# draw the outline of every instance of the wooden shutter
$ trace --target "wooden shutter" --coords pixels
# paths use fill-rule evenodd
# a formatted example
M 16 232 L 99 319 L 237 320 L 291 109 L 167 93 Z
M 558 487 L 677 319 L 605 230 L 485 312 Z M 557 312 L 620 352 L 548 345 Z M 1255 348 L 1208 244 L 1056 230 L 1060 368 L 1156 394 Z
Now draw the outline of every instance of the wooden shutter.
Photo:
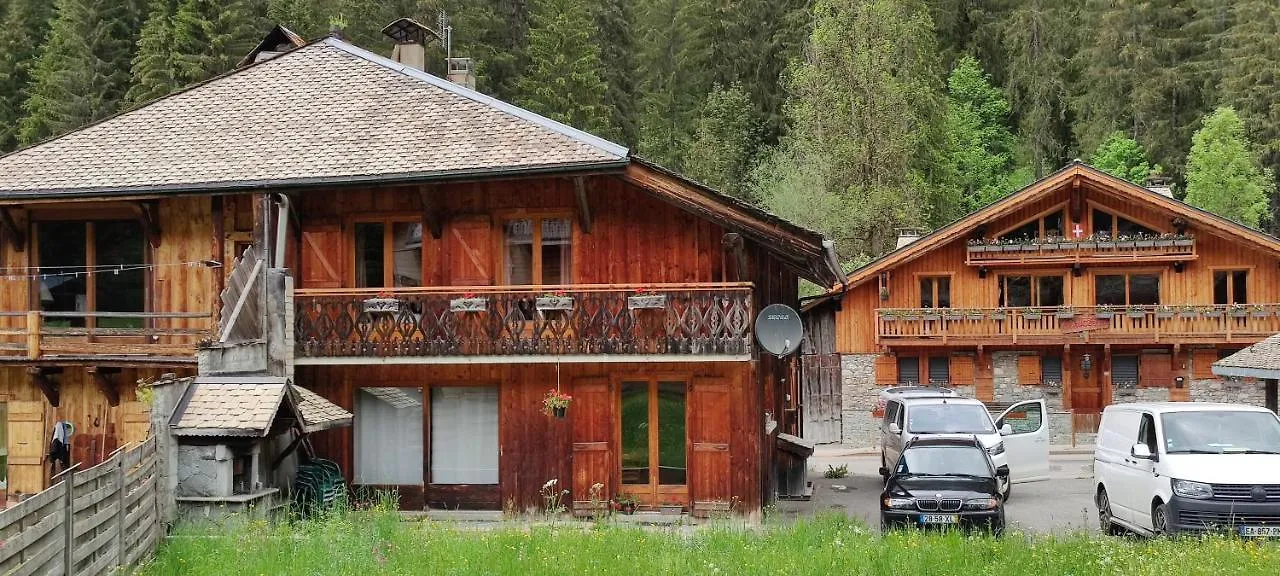
M 145 402 L 122 402 L 119 408 L 122 424 L 119 430 L 119 445 L 123 446 L 135 442 L 143 442 L 150 436 L 151 426 L 149 408 Z
M 951 357 L 950 366 L 950 380 L 953 385 L 970 385 L 974 384 L 974 372 L 975 368 L 973 356 L 965 355 L 956 355 Z
M 932 356 L 928 358 L 928 376 L 929 384 L 934 385 L 946 385 L 950 383 L 950 361 L 949 356 Z
M 449 284 L 455 286 L 484 286 L 493 284 L 492 231 L 491 221 L 487 215 L 477 217 L 455 218 L 450 220 L 445 235 L 447 276 Z
M 45 406 L 43 401 L 9 401 L 8 406 L 8 493 L 34 494 L 44 489 L 45 466 L 42 460 L 46 453 L 51 436 L 51 427 L 45 427 Z M 75 445 L 77 435 L 73 435 L 71 445 Z
M 614 433 L 613 410 L 613 398 L 608 380 L 604 378 L 581 378 L 574 381 L 572 391 L 574 399 L 570 414 L 572 430 L 572 493 L 574 514 L 579 515 L 594 515 L 595 511 L 591 510 L 592 499 L 591 486 L 598 483 L 603 485 L 598 498 L 606 502 L 615 495 L 613 479 L 614 461 L 611 443 Z
M 1197 349 L 1192 351 L 1192 379 L 1199 380 L 1218 378 L 1212 372 L 1211 368 L 1213 363 L 1217 361 L 1218 357 L 1216 349 Z
M 1040 384 L 1042 380 L 1041 368 L 1039 356 L 1034 354 L 1023 354 L 1018 357 L 1018 380 L 1019 384 Z
M 695 515 L 706 515 L 709 511 L 725 509 L 732 499 L 732 489 L 730 479 L 732 475 L 730 446 L 732 429 L 730 387 L 722 378 L 694 378 L 690 386 L 689 401 L 689 424 L 690 460 L 688 466 L 688 477 L 690 497 Z
M 1143 387 L 1160 387 L 1167 388 L 1172 385 L 1172 355 L 1165 353 L 1145 353 L 1140 356 L 1139 385 Z
M 306 225 L 302 231 L 300 280 L 302 288 L 340 288 L 343 284 L 343 256 L 344 252 L 341 229 L 337 224 Z
M 897 360 L 895 356 L 884 354 L 877 357 L 875 361 L 875 372 L 876 384 L 884 386 L 888 386 L 897 385 L 898 379 Z

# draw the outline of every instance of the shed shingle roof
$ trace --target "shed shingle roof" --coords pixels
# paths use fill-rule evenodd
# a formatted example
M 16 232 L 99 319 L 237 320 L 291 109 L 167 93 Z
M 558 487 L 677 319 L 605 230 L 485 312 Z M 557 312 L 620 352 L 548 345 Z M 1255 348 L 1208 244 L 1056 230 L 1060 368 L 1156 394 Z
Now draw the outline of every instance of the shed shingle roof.
M 353 419 L 353 414 L 307 389 L 293 384 L 292 389 L 297 395 L 297 405 L 298 411 L 304 423 L 304 428 L 309 432 L 350 425 Z
M 282 403 L 291 407 L 301 417 L 304 430 L 309 432 L 350 425 L 352 421 L 352 414 L 311 391 L 292 384 L 285 378 L 266 376 L 247 376 L 243 377 L 197 377 L 189 387 L 171 419 L 171 430 L 177 436 L 231 436 L 264 437 L 268 435 Z
M 1268 379 L 1275 379 L 1280 378 L 1280 334 L 1276 334 L 1213 363 L 1212 372 L 1220 376 L 1249 377 Z
M 626 164 L 626 148 L 332 38 L 327 38 L 160 99 L 139 108 L 0 158 L 0 199 L 83 194 L 97 195 L 301 185 L 338 181 L 406 180 L 512 171 L 530 171 Z

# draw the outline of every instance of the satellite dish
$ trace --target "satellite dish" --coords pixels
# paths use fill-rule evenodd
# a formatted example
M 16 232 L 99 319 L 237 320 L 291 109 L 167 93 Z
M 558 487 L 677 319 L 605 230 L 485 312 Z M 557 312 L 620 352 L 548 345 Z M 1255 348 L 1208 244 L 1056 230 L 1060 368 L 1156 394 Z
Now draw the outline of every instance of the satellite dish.
M 757 341 L 762 348 L 772 354 L 779 357 L 788 355 L 796 351 L 800 346 L 803 335 L 803 328 L 798 312 L 788 306 L 780 304 L 772 304 L 763 309 L 757 317 L 755 325 Z

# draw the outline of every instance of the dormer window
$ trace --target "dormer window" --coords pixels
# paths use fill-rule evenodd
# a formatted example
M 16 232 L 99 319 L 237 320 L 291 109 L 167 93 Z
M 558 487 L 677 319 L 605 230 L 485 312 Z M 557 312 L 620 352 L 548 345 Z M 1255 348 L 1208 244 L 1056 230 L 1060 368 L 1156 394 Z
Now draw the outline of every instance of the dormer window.
M 1059 209 L 1045 213 L 1001 234 L 998 238 L 1002 240 L 1015 240 L 1026 241 L 1063 236 L 1063 228 L 1065 220 L 1063 211 Z
M 1105 235 L 1113 238 L 1124 237 L 1132 237 L 1140 235 L 1147 236 L 1156 236 L 1158 232 L 1119 215 L 1105 210 L 1094 208 L 1092 212 L 1092 226 L 1094 235 Z

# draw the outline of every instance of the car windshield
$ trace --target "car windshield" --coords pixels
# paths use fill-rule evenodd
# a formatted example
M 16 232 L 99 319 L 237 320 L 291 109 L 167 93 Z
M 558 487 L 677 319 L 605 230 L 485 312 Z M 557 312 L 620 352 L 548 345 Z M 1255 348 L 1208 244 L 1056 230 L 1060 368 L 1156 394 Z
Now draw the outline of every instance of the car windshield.
M 1166 452 L 1171 454 L 1184 453 L 1280 453 L 1280 422 L 1273 414 L 1266 412 L 1214 410 L 1216 411 L 1203 411 L 1171 412 L 1162 416 Z
M 912 447 L 904 451 L 897 468 L 897 474 L 928 475 L 964 475 L 986 477 L 992 477 L 984 451 L 974 446 L 954 445 L 956 446 L 920 446 Z
M 916 434 L 949 434 L 953 433 L 970 434 L 990 434 L 995 432 L 994 424 L 984 406 L 973 404 L 939 404 L 923 404 L 911 406 L 908 413 L 907 431 Z

